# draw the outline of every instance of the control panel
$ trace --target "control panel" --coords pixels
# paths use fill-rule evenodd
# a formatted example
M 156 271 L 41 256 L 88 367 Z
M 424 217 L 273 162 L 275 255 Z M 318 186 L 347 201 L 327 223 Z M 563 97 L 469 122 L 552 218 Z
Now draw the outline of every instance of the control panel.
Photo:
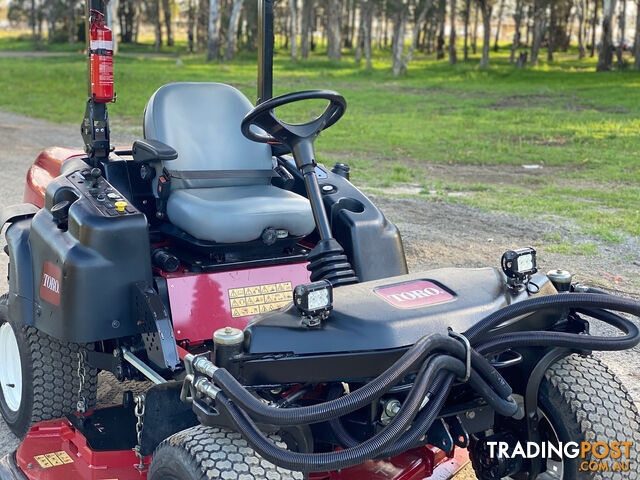
M 111 217 L 115 217 L 135 214 L 140 212 L 128 202 L 126 198 L 119 192 L 103 177 L 99 168 L 86 168 L 75 172 L 67 176 L 68 180 L 94 205 L 103 216 Z

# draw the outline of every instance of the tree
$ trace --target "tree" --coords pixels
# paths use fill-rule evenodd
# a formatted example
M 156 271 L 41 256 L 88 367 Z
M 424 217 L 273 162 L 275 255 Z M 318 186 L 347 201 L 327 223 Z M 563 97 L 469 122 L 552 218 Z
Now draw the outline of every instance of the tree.
M 75 10 L 76 4 L 75 0 L 69 0 L 67 5 L 68 19 L 68 40 L 69 44 L 75 44 L 75 32 L 76 28 L 75 15 Z
M 516 0 L 515 10 L 513 14 L 514 24 L 514 33 L 513 42 L 511 47 L 510 58 L 510 62 L 511 64 L 515 63 L 515 55 L 518 50 L 520 46 L 521 36 L 521 25 L 523 16 L 523 12 L 524 4 L 523 0 Z
M 372 32 L 373 6 L 373 0 L 362 0 L 362 6 L 361 15 L 363 15 L 365 19 L 363 26 L 364 30 L 363 37 L 363 47 L 365 56 L 366 64 L 366 69 L 371 71 L 371 54 Z
M 338 61 L 341 59 L 341 46 L 342 48 L 341 39 L 341 0 L 328 0 L 327 32 L 327 49 L 328 57 L 333 60 Z
M 596 29 L 598 21 L 598 12 L 599 0 L 594 0 L 594 9 L 592 23 L 591 42 L 590 57 L 593 58 L 595 54 L 596 42 Z
M 603 3 L 602 26 L 602 32 L 598 58 L 597 71 L 609 71 L 612 69 L 613 55 L 612 21 L 613 13 L 616 7 L 616 0 L 604 0 Z
M 464 43 L 463 54 L 465 63 L 469 59 L 469 30 L 471 10 L 471 0 L 465 0 L 465 5 L 463 14 L 464 16 Z
M 491 18 L 493 7 L 493 0 L 477 0 L 482 15 L 483 25 L 483 49 L 482 58 L 479 65 L 480 69 L 488 68 L 489 64 L 490 45 L 491 35 Z
M 311 33 L 311 23 L 313 12 L 313 6 L 314 0 L 302 0 L 301 18 L 300 47 L 300 54 L 302 59 L 307 59 L 309 55 L 309 37 Z
M 584 23 L 586 12 L 586 0 L 578 0 L 577 10 L 578 22 L 578 40 L 579 58 L 582 59 L 585 57 L 584 32 Z
M 235 52 L 235 46 L 238 23 L 243 2 L 243 0 L 234 0 L 232 11 L 229 20 L 229 24 L 227 34 L 227 45 L 224 58 L 226 60 L 230 60 L 234 58 Z
M 417 18 L 415 21 L 412 36 L 412 42 L 404 59 L 399 73 L 403 74 L 405 73 L 414 53 L 418 43 L 420 32 L 422 30 L 422 26 L 426 19 L 428 14 L 432 8 L 433 4 L 433 0 L 425 0 L 420 10 Z
M 188 18 L 187 27 L 188 47 L 190 53 L 194 53 L 195 49 L 194 34 L 195 25 L 196 21 L 196 8 L 194 0 L 188 0 L 187 12 Z
M 445 55 L 445 49 L 444 51 L 445 41 L 444 39 L 445 35 L 446 13 L 446 0 L 439 0 L 438 17 L 439 26 L 438 30 L 437 45 L 437 59 L 444 59 Z
M 619 18 L 619 30 L 620 32 L 619 41 L 616 53 L 617 55 L 619 65 L 624 65 L 623 54 L 623 50 L 625 41 L 626 33 L 626 26 L 627 4 L 626 0 L 621 0 L 621 10 Z
M 546 15 L 545 14 L 547 5 L 546 0 L 535 0 L 533 8 L 533 37 L 531 49 L 531 57 L 530 61 L 532 66 L 536 66 L 538 62 L 539 52 L 545 30 Z
M 474 25 L 472 43 L 472 49 L 474 56 L 477 52 L 477 39 L 479 15 L 479 4 L 477 1 L 475 4 L 474 23 Z
M 172 14 L 171 10 L 172 4 L 171 0 L 163 0 L 162 5 L 163 12 L 164 16 L 164 20 L 167 37 L 167 46 L 174 46 L 174 40 L 172 26 Z
M 637 0 L 637 4 L 636 6 L 637 10 L 636 23 L 635 33 L 634 50 L 634 70 L 640 70 L 640 0 Z
M 218 30 L 219 10 L 218 0 L 209 0 L 208 34 L 207 53 L 207 61 L 215 60 L 219 60 L 220 54 Z
M 505 4 L 505 0 L 501 0 L 500 5 L 498 10 L 497 19 L 498 21 L 495 34 L 494 46 L 493 48 L 496 53 L 499 49 L 499 41 L 502 24 L 504 9 Z
M 297 47 L 298 29 L 298 25 L 296 0 L 289 0 L 290 14 L 290 21 L 291 43 L 291 58 L 296 61 L 297 58 Z
M 449 61 L 450 65 L 455 65 L 457 61 L 456 40 L 456 4 L 456 0 L 450 0 L 450 25 L 449 48 Z
M 393 5 L 394 10 L 393 19 L 392 55 L 392 70 L 394 75 L 398 75 L 402 74 L 404 47 L 405 29 L 408 16 L 408 5 L 402 0 L 394 0 Z

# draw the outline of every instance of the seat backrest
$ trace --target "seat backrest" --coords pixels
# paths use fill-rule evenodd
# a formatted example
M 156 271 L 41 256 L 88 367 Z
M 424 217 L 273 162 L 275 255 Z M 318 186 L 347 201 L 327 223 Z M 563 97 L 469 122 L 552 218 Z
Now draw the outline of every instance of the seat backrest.
M 144 113 L 144 137 L 160 141 L 174 148 L 178 154 L 178 159 L 167 162 L 162 166 L 177 176 L 172 179 L 172 190 L 178 188 L 203 188 L 220 186 L 265 184 L 270 182 L 268 173 L 272 168 L 272 154 L 269 146 L 248 140 L 241 132 L 240 126 L 243 118 L 254 106 L 237 88 L 222 83 L 205 83 L 181 82 L 163 85 L 150 98 Z M 248 170 L 245 177 L 242 170 Z

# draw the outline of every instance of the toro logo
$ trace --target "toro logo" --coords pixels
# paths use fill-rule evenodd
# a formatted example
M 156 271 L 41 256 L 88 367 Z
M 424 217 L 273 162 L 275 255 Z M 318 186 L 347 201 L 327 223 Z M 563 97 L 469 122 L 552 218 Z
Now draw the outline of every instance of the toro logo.
M 40 285 L 40 289 L 39 294 L 41 299 L 46 301 L 58 307 L 60 303 L 60 291 L 61 271 L 59 267 L 47 261 L 44 264 L 42 279 Z
M 405 309 L 437 304 L 451 300 L 455 297 L 442 287 L 430 281 L 424 280 L 417 280 L 417 281 L 376 288 L 373 292 L 395 307 Z

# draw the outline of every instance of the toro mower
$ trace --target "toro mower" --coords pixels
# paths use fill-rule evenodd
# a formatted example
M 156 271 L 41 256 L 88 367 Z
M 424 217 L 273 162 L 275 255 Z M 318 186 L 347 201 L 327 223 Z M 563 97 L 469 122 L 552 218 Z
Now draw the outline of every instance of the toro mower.
M 637 459 L 640 416 L 624 386 L 591 352 L 630 349 L 640 342 L 640 330 L 626 315 L 640 315 L 640 303 L 575 283 L 565 269 L 539 273 L 534 248 L 507 249 L 494 268 L 447 268 L 409 274 L 399 230 L 349 180 L 349 165 L 322 166 L 315 160 L 314 141 L 322 130 L 336 126 L 347 106 L 341 94 L 326 90 L 301 91 L 273 98 L 273 0 L 259 1 L 258 101 L 256 107 L 234 87 L 217 83 L 175 83 L 162 86 L 151 96 L 144 113 L 144 137 L 125 150 L 111 147 L 107 106 L 114 98 L 111 32 L 104 26 L 102 2 L 90 0 L 87 6 L 89 96 L 81 129 L 85 151 L 51 148 L 42 152 L 28 171 L 23 204 L 2 211 L 9 261 L 9 292 L 0 298 L 0 410 L 7 425 L 23 442 L 0 462 L 0 479 L 233 479 L 394 480 L 451 479 L 469 459 L 479 479 L 640 479 Z M 142 393 L 124 389 L 122 404 L 95 409 L 98 374 L 103 369 L 120 381 L 149 380 L 153 385 Z M 326 111 L 306 124 L 289 124 L 278 117 L 277 108 L 311 99 L 326 101 Z M 596 319 L 622 332 L 615 337 L 590 336 L 589 322 Z M 593 467 L 608 462 L 606 475 Z

